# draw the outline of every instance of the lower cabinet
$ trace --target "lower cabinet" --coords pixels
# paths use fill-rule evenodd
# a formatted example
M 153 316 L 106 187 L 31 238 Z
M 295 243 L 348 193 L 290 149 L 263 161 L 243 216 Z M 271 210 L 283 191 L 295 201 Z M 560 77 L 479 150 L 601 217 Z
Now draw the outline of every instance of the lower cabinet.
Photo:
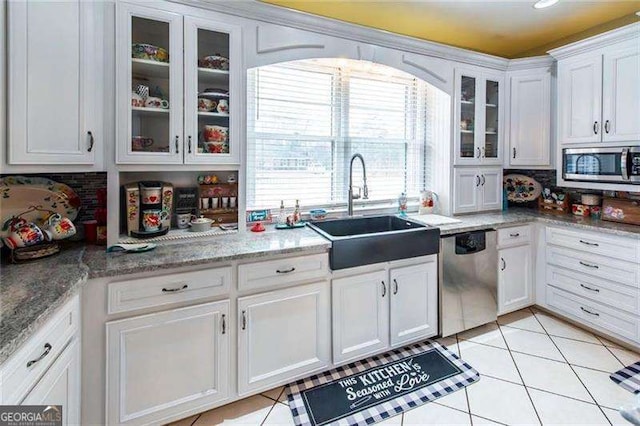
M 438 299 L 437 294 L 437 256 L 433 255 L 418 264 L 394 267 L 391 263 L 391 269 L 334 279 L 332 283 L 333 315 L 333 359 L 336 364 L 362 359 L 391 347 L 395 347 L 434 336 L 438 333 L 437 316 Z
M 328 281 L 324 281 L 245 297 L 238 298 L 238 392 L 240 396 L 268 389 L 299 376 L 306 376 L 330 366 L 331 347 L 330 328 L 330 290 Z
M 62 425 L 75 425 L 80 424 L 80 346 L 77 340 L 74 339 L 49 368 L 44 375 L 21 403 L 21 405 L 62 405 Z
M 533 254 L 531 245 L 528 244 L 519 246 L 499 249 L 498 299 L 498 315 L 502 315 L 522 308 L 533 304 Z
M 186 411 L 226 399 L 229 395 L 230 366 L 229 301 L 225 300 L 109 322 L 106 324 L 107 344 L 107 424 L 157 423 Z

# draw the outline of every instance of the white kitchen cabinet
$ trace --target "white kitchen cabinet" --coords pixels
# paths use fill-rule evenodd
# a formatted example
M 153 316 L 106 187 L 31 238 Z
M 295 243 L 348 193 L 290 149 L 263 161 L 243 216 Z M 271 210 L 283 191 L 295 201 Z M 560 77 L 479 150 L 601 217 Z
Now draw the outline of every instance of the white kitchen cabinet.
M 477 68 L 457 68 L 455 72 L 456 87 L 455 92 L 455 114 L 454 118 L 455 152 L 454 165 L 499 165 L 502 161 L 504 95 L 503 90 L 504 78 L 501 74 L 493 73 Z
M 8 163 L 18 165 L 93 165 L 101 157 L 104 141 L 101 127 L 100 66 L 103 57 L 97 28 L 102 25 L 97 12 L 98 6 L 92 2 L 78 1 L 56 2 L 25 2 L 8 2 Z
M 533 251 L 530 244 L 527 244 L 518 246 L 500 249 L 499 254 L 498 297 L 498 314 L 501 315 L 529 306 L 533 304 Z
M 502 182 L 502 169 L 498 168 L 466 168 L 456 167 L 454 171 L 453 187 L 454 199 L 453 213 L 455 214 L 502 209 L 502 204 L 503 185 Z
M 576 143 L 609 142 L 637 142 L 640 137 L 640 95 L 640 46 L 637 39 L 608 45 L 600 49 L 567 58 L 561 57 L 558 63 L 559 75 L 558 80 L 559 96 L 560 142 L 565 144 Z
M 390 320 L 391 346 L 397 346 L 436 335 L 438 331 L 437 319 L 438 315 L 437 310 L 438 302 L 437 263 L 435 255 L 430 261 L 415 265 L 394 268 L 390 270 Z
M 269 389 L 297 378 L 302 375 L 307 376 L 330 365 L 331 349 L 330 326 L 330 293 L 328 280 L 256 295 L 238 298 L 238 394 L 242 396 Z
M 108 322 L 106 326 L 107 342 L 107 424 L 122 424 L 159 423 L 180 413 L 201 407 L 204 409 L 229 397 L 230 355 L 229 300 L 204 304 Z
M 390 292 L 388 273 L 384 270 L 336 279 L 332 281 L 333 352 L 333 359 L 336 364 L 362 359 L 371 354 L 380 352 L 389 346 L 389 304 L 388 300 Z
M 241 27 L 232 23 L 234 18 L 225 15 L 197 10 L 198 18 L 184 15 L 184 9 L 166 2 L 160 7 L 118 2 L 117 11 L 116 79 L 117 83 L 117 163 L 125 164 L 239 164 L 242 127 L 240 121 L 243 103 L 241 94 L 242 82 L 242 62 Z M 166 50 L 169 56 L 161 60 L 133 57 L 133 46 L 142 44 L 157 46 Z M 141 92 L 162 99 L 162 105 L 155 106 L 147 100 L 143 106 L 132 105 L 132 93 L 142 88 Z M 211 68 L 204 65 L 203 58 L 215 55 L 228 58 L 228 69 Z M 205 109 L 199 109 L 199 96 L 208 89 L 218 95 L 208 95 L 212 103 Z
M 75 338 L 49 368 L 33 389 L 26 396 L 20 405 L 62 405 L 62 425 L 75 425 L 80 424 L 80 345 Z
M 515 168 L 525 166 L 550 166 L 551 99 L 551 76 L 549 68 L 541 68 L 535 70 L 517 71 L 510 73 L 509 78 L 510 99 L 509 97 L 508 146 L 507 154 L 508 160 L 508 165 Z

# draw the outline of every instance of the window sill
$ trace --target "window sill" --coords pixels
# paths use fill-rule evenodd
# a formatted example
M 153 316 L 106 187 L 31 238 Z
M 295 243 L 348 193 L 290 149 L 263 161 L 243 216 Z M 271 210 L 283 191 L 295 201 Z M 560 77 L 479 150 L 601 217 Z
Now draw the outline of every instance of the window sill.
M 397 203 L 382 202 L 382 203 L 365 203 L 360 204 L 354 203 L 353 212 L 355 216 L 392 215 L 399 213 Z M 347 207 L 340 207 L 338 208 L 324 208 L 327 212 L 327 219 L 333 219 L 347 216 Z M 418 201 L 410 202 L 407 205 L 407 213 L 418 213 L 419 203 Z M 306 221 L 311 219 L 308 211 L 302 213 L 302 219 Z

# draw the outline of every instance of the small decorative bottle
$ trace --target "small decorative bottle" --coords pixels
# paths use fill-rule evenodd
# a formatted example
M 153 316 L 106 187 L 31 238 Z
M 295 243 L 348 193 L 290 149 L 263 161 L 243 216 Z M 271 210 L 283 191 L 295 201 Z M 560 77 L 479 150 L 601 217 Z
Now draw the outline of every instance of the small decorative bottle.
M 398 210 L 400 215 L 402 216 L 406 216 L 408 199 L 407 200 L 407 196 L 404 192 L 399 196 L 398 201 Z
M 277 219 L 277 223 L 278 225 L 282 225 L 286 224 L 287 218 L 287 216 L 285 210 L 284 202 L 282 199 L 281 202 L 279 212 Z
M 295 207 L 293 215 L 293 221 L 295 225 L 301 221 L 301 216 L 299 204 L 299 200 L 296 199 Z

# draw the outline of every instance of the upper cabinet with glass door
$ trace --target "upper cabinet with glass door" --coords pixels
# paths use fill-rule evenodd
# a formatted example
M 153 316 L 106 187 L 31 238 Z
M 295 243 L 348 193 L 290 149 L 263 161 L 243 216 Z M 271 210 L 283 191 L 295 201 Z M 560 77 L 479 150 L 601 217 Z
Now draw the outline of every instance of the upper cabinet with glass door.
M 494 75 L 479 70 L 458 68 L 456 72 L 456 112 L 454 122 L 454 128 L 456 152 L 455 165 L 501 165 L 502 149 L 503 95 L 502 91 L 503 77 L 499 74 Z
M 238 86 L 241 69 L 239 61 L 240 43 L 240 27 L 221 22 L 220 15 L 214 14 L 219 20 L 194 18 L 172 10 L 172 4 L 167 4 L 165 9 L 150 8 L 121 1 L 118 5 L 117 41 L 117 114 L 118 124 L 117 162 L 123 164 L 175 164 L 192 163 L 215 164 L 235 164 L 239 163 L 237 119 L 240 103 L 234 100 L 240 95 Z

